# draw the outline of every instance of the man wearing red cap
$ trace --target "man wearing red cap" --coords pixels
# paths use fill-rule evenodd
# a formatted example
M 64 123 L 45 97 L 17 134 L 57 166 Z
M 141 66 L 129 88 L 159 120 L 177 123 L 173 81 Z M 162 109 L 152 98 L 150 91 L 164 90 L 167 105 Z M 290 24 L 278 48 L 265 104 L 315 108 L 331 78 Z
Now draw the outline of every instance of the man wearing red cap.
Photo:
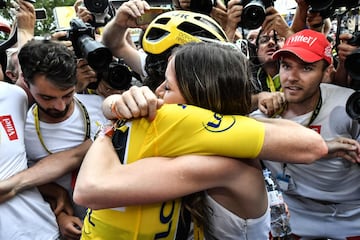
M 299 164 L 286 164 L 264 161 L 265 165 L 272 171 L 273 177 L 277 179 L 279 185 L 283 191 L 285 200 L 289 207 L 292 232 L 301 239 L 329 238 L 334 239 L 360 239 L 360 230 L 359 226 L 360 214 L 360 169 L 359 165 L 353 162 L 360 152 L 357 144 L 353 151 L 343 151 L 339 154 L 331 154 L 326 158 L 320 159 L 309 165 Z M 331 45 L 323 34 L 310 30 L 302 30 L 288 38 L 283 48 L 275 52 L 273 57 L 280 60 L 280 79 L 286 101 L 281 111 L 277 113 L 274 117 L 289 119 L 308 127 L 320 133 L 325 140 L 330 140 L 341 136 L 344 143 L 358 138 L 360 133 L 359 123 L 348 116 L 345 109 L 347 100 L 354 90 L 330 84 L 322 83 L 322 79 L 330 74 L 332 65 Z M 266 117 L 259 112 L 255 112 L 251 115 L 258 117 Z

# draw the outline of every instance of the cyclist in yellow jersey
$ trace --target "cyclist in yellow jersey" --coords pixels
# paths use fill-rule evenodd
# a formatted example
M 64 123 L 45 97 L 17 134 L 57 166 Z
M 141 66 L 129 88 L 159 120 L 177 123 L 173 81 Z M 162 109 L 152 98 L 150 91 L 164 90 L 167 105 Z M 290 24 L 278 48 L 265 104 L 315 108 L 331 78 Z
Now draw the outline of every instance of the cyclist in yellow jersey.
M 234 239 L 244 239 L 240 233 L 250 236 L 268 236 L 269 216 L 266 193 L 261 172 L 254 158 L 261 156 L 277 160 L 279 152 L 283 153 L 292 161 L 310 161 L 317 156 L 326 154 L 327 147 L 319 136 L 312 131 L 287 121 L 281 121 L 282 128 L 259 122 L 243 116 L 223 115 L 218 113 L 245 115 L 250 111 L 250 85 L 247 61 L 241 53 L 229 47 L 210 43 L 186 44 L 171 57 L 166 72 L 166 80 L 157 90 L 158 95 L 163 96 L 165 103 L 181 103 L 178 105 L 166 104 L 158 111 L 155 119 L 150 122 L 146 119 L 133 120 L 116 131 L 113 139 L 115 150 L 110 138 L 102 136 L 96 139 L 85 158 L 80 170 L 75 190 L 74 201 L 93 208 L 89 211 L 84 224 L 82 239 L 187 239 L 188 233 L 180 233 L 181 219 L 179 215 L 186 201 L 179 198 L 200 191 L 204 200 L 223 214 L 229 214 L 238 224 L 230 225 L 229 234 Z M 177 157 L 186 154 L 209 155 L 221 155 L 230 157 L 254 159 L 241 161 L 229 158 L 205 157 L 208 161 L 197 164 L 197 160 L 185 166 L 189 166 L 188 171 L 176 167 L 176 163 L 183 164 L 187 161 L 180 160 L 166 161 L 175 163 L 175 167 L 162 167 L 156 164 L 148 169 L 135 167 L 149 161 L 136 161 L 142 158 L 156 156 Z M 204 234 L 208 237 L 213 235 L 218 238 L 223 236 L 219 229 L 210 227 L 219 220 L 205 205 L 202 210 L 203 215 L 195 216 L 196 221 L 202 223 Z M 117 109 L 112 97 L 104 101 L 105 108 L 112 109 L 112 114 L 117 114 Z M 245 186 L 239 187 L 241 182 L 251 182 L 254 195 L 249 193 Z M 284 139 L 285 131 L 293 130 L 294 139 Z M 310 144 L 318 144 L 319 148 L 304 152 Z M 269 135 L 267 131 L 273 127 L 278 130 L 277 134 Z M 248 174 L 238 174 L 241 168 L 249 167 Z M 236 229 L 239 222 L 246 222 L 246 228 Z M 125 169 L 134 169 L 135 175 L 126 174 Z M 226 177 L 227 173 L 234 177 L 244 177 L 243 181 L 230 177 Z M 184 103 L 195 105 L 213 110 L 205 110 Z M 217 196 L 216 189 L 225 191 Z M 216 66 L 216 69 L 206 69 L 206 66 Z M 180 185 L 188 180 L 193 184 Z M 148 175 L 158 169 L 157 175 Z M 300 152 L 304 155 L 300 158 L 296 157 Z M 278 152 L 271 153 L 269 147 Z M 204 161 L 197 155 L 198 162 Z M 108 101 L 112 103 L 110 108 Z

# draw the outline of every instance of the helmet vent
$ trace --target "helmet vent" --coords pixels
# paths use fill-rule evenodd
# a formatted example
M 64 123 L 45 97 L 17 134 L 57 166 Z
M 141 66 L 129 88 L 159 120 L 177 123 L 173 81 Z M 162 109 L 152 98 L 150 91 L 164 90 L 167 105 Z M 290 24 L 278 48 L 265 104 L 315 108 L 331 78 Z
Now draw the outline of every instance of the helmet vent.
M 223 39 L 227 39 L 227 38 L 222 29 L 219 29 L 219 26 L 216 25 L 212 22 L 205 18 L 200 16 L 196 16 L 195 19 L 200 20 L 198 21 L 202 22 L 207 25 L 213 30 L 217 32 Z
M 217 37 L 210 32 L 205 30 L 205 29 L 201 27 L 191 23 L 187 22 L 182 22 L 178 27 L 178 29 L 182 31 L 190 34 L 191 35 L 195 36 L 208 38 L 213 39 L 217 39 Z
M 154 40 L 158 40 L 165 37 L 169 34 L 169 32 L 162 29 L 156 28 L 152 28 L 148 33 L 146 37 L 146 39 L 150 41 Z
M 161 17 L 157 19 L 156 19 L 155 23 L 160 24 L 166 25 L 170 20 L 172 18 L 166 17 Z

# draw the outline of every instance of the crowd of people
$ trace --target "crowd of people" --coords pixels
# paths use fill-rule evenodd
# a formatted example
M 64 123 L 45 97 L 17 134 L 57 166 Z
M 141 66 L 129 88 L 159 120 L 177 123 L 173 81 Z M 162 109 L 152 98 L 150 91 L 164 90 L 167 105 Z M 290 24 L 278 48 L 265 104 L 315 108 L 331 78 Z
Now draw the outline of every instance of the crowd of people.
M 359 121 L 348 115 L 348 100 L 356 91 L 345 63 L 348 56 L 359 47 L 352 43 L 353 35 L 349 33 L 339 35 L 336 47 L 329 41 L 331 32 L 330 17 L 314 10 L 310 0 L 296 0 L 297 7 L 290 25 L 273 6 L 268 6 L 261 27 L 253 29 L 242 28 L 244 7 L 238 0 L 214 1 L 199 9 L 189 0 L 173 0 L 171 10 L 159 15 L 149 24 L 139 25 L 137 20 L 151 8 L 150 1 L 130 0 L 122 3 L 109 21 L 104 23 L 100 32 L 94 14 L 79 0 L 74 3 L 78 20 L 94 29 L 93 41 L 112 53 L 112 61 L 106 69 L 97 69 L 99 63 L 78 54 L 79 50 L 66 31 L 58 31 L 40 39 L 34 36 L 35 7 L 27 0 L 17 0 L 12 3 L 17 16 L 11 30 L 17 33 L 17 43 L 2 52 L 0 79 L 0 154 L 3 162 L 0 166 L 0 239 L 70 239 L 125 239 L 192 239 L 196 240 L 225 239 L 360 239 L 360 228 L 356 225 L 360 219 L 360 189 L 358 185 L 360 166 Z M 270 201 L 263 175 L 264 169 L 269 170 L 283 195 L 292 232 L 281 236 L 273 235 Z M 142 28 L 138 43 L 131 39 L 131 28 Z

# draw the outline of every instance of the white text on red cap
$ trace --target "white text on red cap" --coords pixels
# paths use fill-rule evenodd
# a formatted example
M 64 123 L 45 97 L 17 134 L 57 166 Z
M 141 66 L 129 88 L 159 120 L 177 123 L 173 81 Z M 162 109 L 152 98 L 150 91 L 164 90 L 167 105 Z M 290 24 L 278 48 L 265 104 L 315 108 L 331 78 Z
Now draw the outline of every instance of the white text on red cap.
M 316 42 L 317 38 L 318 37 L 311 37 L 307 36 L 299 35 L 298 36 L 294 36 L 290 38 L 288 43 L 292 42 L 290 43 L 302 42 L 306 43 L 310 46 L 311 46 Z

